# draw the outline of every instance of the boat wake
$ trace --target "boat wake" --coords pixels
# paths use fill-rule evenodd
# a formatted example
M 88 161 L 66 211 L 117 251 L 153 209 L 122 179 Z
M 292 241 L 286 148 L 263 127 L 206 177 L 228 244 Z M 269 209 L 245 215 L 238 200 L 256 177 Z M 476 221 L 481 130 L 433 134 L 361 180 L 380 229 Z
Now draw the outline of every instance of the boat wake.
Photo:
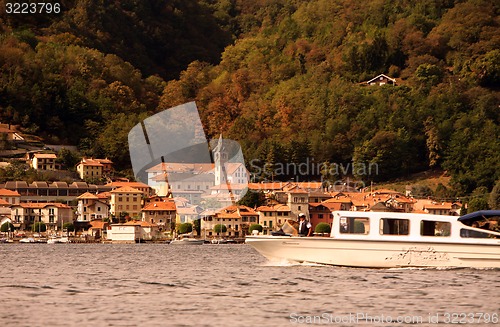
M 261 264 L 260 266 L 269 267 L 279 267 L 300 266 L 321 266 L 328 267 L 329 265 L 322 264 L 309 262 L 302 262 L 294 261 L 286 259 L 281 259 L 271 260 L 269 259 L 268 261 Z

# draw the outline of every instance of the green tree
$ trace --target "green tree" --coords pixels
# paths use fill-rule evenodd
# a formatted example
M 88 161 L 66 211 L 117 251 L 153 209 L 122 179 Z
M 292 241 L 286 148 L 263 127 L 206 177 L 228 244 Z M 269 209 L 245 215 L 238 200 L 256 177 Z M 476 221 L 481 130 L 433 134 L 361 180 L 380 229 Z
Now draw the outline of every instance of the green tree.
M 196 219 L 194 220 L 193 221 L 193 229 L 196 231 L 197 235 L 201 235 L 201 219 Z
M 178 232 L 179 234 L 183 234 L 192 232 L 193 228 L 193 225 L 190 223 L 181 223 L 178 227 Z
M 469 201 L 468 205 L 467 212 L 470 213 L 477 211 L 483 210 L 487 210 L 489 209 L 488 202 L 485 198 L 481 197 L 476 197 L 478 198 L 473 198 L 473 199 Z
M 67 232 L 73 232 L 75 229 L 75 227 L 73 223 L 71 222 L 67 222 L 63 224 L 63 230 L 67 230 Z
M 218 224 L 214 226 L 214 232 L 218 234 L 221 233 L 226 233 L 227 231 L 227 227 L 223 224 Z
M 76 170 L 76 166 L 82 158 L 79 155 L 72 151 L 65 148 L 62 148 L 58 153 L 57 157 L 57 161 L 61 164 L 67 169 L 71 171 L 75 171 Z
M 499 210 L 500 208 L 500 180 L 498 180 L 492 190 L 489 196 L 488 200 L 488 204 L 491 210 Z
M 251 235 L 253 231 L 254 230 L 258 230 L 260 234 L 261 233 L 263 229 L 262 225 L 258 224 L 252 224 L 250 225 L 248 230 Z
M 9 222 L 6 222 L 0 226 L 0 231 L 3 232 L 13 232 L 14 230 L 14 226 L 13 224 Z
M 237 203 L 239 205 L 243 205 L 251 208 L 255 208 L 264 205 L 265 201 L 265 197 L 263 192 L 261 191 L 255 191 L 248 189 L 246 193 Z
M 47 228 L 44 222 L 37 222 L 32 225 L 32 231 L 35 232 L 45 232 Z

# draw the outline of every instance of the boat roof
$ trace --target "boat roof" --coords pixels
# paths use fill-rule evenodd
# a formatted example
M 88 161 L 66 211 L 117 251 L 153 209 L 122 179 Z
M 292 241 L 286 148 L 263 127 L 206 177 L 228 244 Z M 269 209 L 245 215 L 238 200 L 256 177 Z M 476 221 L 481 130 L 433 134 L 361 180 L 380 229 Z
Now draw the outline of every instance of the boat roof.
M 500 216 L 500 210 L 480 210 L 482 211 L 478 211 L 468 214 L 464 215 L 458 218 L 458 221 L 464 222 L 463 221 L 475 220 L 484 216 L 488 217 L 491 216 Z

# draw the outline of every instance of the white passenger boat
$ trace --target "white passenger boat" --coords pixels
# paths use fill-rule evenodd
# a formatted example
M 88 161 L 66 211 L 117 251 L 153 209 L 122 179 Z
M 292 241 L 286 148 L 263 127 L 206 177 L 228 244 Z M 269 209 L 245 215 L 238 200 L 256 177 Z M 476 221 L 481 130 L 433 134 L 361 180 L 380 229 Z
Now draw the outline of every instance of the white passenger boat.
M 494 211 L 480 211 L 457 218 L 452 216 L 404 213 L 338 211 L 333 213 L 333 226 L 329 237 L 263 236 L 246 236 L 246 242 L 270 260 L 286 260 L 294 262 L 308 262 L 342 266 L 384 268 L 409 267 L 457 267 L 500 268 L 500 210 Z

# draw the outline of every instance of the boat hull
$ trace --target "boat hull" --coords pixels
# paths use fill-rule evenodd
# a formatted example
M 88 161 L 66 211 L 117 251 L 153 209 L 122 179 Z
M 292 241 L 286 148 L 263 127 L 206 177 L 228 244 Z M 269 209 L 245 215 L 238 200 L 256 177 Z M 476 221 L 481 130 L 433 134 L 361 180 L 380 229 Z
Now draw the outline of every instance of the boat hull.
M 268 259 L 282 261 L 307 262 L 331 265 L 358 267 L 384 268 L 421 267 L 443 267 L 500 268 L 500 244 L 465 244 L 459 243 L 425 242 L 366 240 L 350 240 L 325 237 L 247 236 L 246 242 Z

